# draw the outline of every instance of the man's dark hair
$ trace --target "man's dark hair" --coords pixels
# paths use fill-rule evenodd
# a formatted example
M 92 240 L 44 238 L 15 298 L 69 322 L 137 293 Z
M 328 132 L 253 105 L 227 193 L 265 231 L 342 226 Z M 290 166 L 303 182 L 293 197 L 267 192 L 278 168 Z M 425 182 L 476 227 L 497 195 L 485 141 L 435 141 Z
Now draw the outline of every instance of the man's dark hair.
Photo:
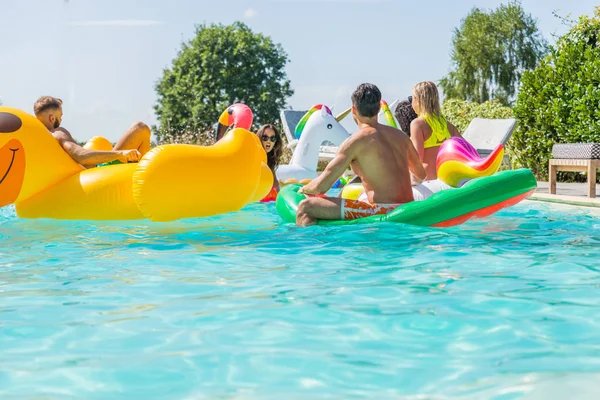
M 412 121 L 418 117 L 418 116 L 414 110 L 410 101 L 405 100 L 400 102 L 399 102 L 394 112 L 394 114 L 400 125 L 400 129 L 410 136 L 411 134 L 410 129 L 410 125 Z
M 352 103 L 357 109 L 359 115 L 369 118 L 376 116 L 380 109 L 381 93 L 377 86 L 369 83 L 364 83 L 359 85 L 352 95 Z
M 34 107 L 34 114 L 37 115 L 47 110 L 53 109 L 57 109 L 61 108 L 63 103 L 61 99 L 50 96 L 42 96 L 35 102 Z

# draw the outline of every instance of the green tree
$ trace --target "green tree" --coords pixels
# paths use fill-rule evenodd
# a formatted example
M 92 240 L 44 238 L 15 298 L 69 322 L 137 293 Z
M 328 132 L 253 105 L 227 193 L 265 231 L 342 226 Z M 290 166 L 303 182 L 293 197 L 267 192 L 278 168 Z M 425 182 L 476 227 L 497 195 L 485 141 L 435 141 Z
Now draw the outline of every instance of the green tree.
M 252 108 L 256 124 L 277 121 L 280 109 L 285 106 L 287 98 L 293 94 L 284 68 L 288 61 L 287 55 L 280 44 L 274 43 L 271 38 L 252 32 L 248 26 L 240 22 L 228 26 L 211 24 L 197 26 L 194 38 L 183 44 L 171 67 L 165 70 L 162 78 L 155 86 L 158 98 L 155 110 L 160 125 L 153 130 L 161 142 L 164 137 L 192 136 L 198 138 L 215 124 L 219 116 L 226 107 L 237 102 L 245 103 Z
M 513 111 L 519 122 L 512 139 L 517 166 L 530 168 L 540 179 L 547 177 L 548 160 L 551 156 L 552 146 L 556 143 L 582 143 L 600 142 L 600 6 L 592 17 L 584 16 L 551 48 L 548 56 L 542 60 L 537 69 L 523 74 L 521 88 Z
M 446 97 L 478 102 L 481 103 L 491 99 L 498 99 L 504 104 L 510 104 L 518 90 L 519 81 L 523 71 L 535 68 L 547 50 L 547 43 L 538 30 L 536 21 L 531 15 L 525 13 L 519 1 L 512 1 L 488 12 L 475 7 L 463 21 L 459 29 L 455 29 L 452 42 L 453 46 L 451 57 L 453 66 L 451 72 L 439 82 Z

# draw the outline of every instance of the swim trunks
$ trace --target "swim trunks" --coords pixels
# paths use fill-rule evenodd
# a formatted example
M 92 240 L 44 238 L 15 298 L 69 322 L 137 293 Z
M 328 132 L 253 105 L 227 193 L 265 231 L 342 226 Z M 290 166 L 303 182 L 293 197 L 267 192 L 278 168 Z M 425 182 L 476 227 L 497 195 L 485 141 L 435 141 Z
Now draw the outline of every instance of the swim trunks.
M 352 220 L 377 215 L 388 214 L 402 204 L 372 204 L 367 201 L 361 201 L 359 197 L 359 200 L 342 199 L 341 208 L 341 220 Z

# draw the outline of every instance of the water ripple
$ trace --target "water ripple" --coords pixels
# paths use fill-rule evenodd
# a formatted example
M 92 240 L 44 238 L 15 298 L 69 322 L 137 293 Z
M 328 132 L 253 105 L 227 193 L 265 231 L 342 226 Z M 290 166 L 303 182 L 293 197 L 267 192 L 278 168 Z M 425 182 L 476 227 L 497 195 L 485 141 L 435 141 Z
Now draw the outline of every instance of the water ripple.
M 167 223 L 18 220 L 12 207 L 0 208 L 0 398 L 127 399 L 250 399 L 309 398 L 313 399 L 392 398 L 414 399 L 551 398 L 559 393 L 586 398 L 598 392 L 600 307 L 600 227 L 596 211 L 527 202 L 490 217 L 445 230 L 389 224 L 367 226 L 298 228 L 281 222 L 272 204 L 253 204 L 239 213 Z

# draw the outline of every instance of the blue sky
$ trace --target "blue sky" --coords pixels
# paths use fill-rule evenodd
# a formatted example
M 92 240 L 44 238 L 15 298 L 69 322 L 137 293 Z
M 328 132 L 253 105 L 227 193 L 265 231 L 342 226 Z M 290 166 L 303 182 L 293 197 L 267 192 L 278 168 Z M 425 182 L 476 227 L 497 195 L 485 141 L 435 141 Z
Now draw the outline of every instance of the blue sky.
M 228 24 L 236 20 L 244 21 L 255 31 L 271 36 L 274 41 L 282 44 L 290 59 L 287 69 L 295 94 L 287 102 L 295 109 L 305 109 L 317 103 L 324 103 L 339 111 L 350 105 L 349 95 L 358 84 L 365 81 L 377 84 L 388 101 L 409 95 L 414 84 L 424 80 L 439 81 L 449 70 L 452 32 L 473 7 L 496 8 L 501 0 L 431 0 L 427 2 L 395 0 L 136 0 L 1 0 L 0 31 L 3 47 L 0 58 L 0 99 L 4 104 L 32 112 L 32 104 L 40 95 L 49 94 L 65 100 L 63 125 L 80 141 L 101 134 L 114 141 L 133 121 L 141 120 L 151 124 L 155 122 L 152 106 L 155 102 L 154 84 L 161 77 L 163 69 L 169 67 L 182 42 L 192 38 L 195 24 L 212 22 Z M 591 0 L 522 0 L 523 7 L 538 19 L 540 30 L 552 42 L 552 33 L 562 33 L 566 30 L 551 12 L 577 17 L 582 14 L 591 14 L 597 1 Z

